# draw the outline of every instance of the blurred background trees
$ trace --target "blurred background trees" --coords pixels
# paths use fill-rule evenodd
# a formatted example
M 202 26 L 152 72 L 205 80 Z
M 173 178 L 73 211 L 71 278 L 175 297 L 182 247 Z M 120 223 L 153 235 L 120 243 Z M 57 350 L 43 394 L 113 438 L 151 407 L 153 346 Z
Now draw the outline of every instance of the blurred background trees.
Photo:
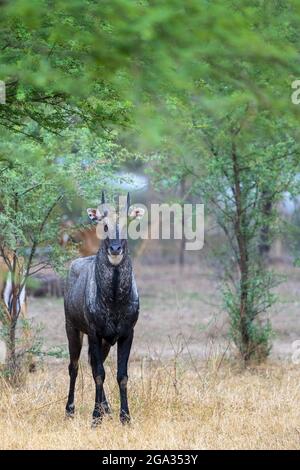
M 40 1 L 16 0 L 0 2 L 0 79 L 6 83 L 6 104 L 0 106 L 0 129 L 1 196 L 5 198 L 7 177 L 13 170 L 21 185 L 29 180 L 24 168 L 43 168 L 42 182 L 58 188 L 66 196 L 59 201 L 60 214 L 77 226 L 84 225 L 83 210 L 86 201 L 96 203 L 103 187 L 113 194 L 125 187 L 135 189 L 130 177 L 147 174 L 156 193 L 142 197 L 185 202 L 205 202 L 208 224 L 217 224 L 220 230 L 217 243 L 208 239 L 208 247 L 212 252 L 222 244 L 222 276 L 224 284 L 224 305 L 229 315 L 232 337 L 244 361 L 265 357 L 270 349 L 271 327 L 264 314 L 275 300 L 271 291 L 275 281 L 267 262 L 269 251 L 280 225 L 279 207 L 284 198 L 298 195 L 299 154 L 298 107 L 291 103 L 291 82 L 300 76 L 299 55 L 299 33 L 300 7 L 297 1 L 262 2 L 258 1 L 147 1 L 115 0 L 87 1 L 44 0 Z M 176 249 L 175 259 L 183 266 L 185 257 L 183 241 Z M 10 225 L 6 224 L 0 236 L 6 242 Z M 30 210 L 40 209 L 38 200 L 32 199 Z M 23 253 L 28 249 L 28 242 L 20 237 Z M 60 222 L 55 218 L 57 234 L 61 231 Z M 4 202 L 0 202 L 1 214 L 5 213 Z

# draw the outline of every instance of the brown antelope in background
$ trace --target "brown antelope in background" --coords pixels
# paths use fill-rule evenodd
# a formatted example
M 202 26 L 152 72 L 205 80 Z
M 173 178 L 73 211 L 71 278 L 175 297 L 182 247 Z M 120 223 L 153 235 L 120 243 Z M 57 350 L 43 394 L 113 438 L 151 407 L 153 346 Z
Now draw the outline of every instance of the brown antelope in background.
M 60 233 L 60 237 L 59 242 L 62 247 L 66 249 L 73 243 L 78 244 L 78 249 L 80 256 L 85 257 L 93 255 L 97 253 L 99 248 L 99 240 L 96 233 L 96 226 L 94 225 L 86 226 L 88 227 L 77 228 L 71 220 L 67 220 L 62 224 Z

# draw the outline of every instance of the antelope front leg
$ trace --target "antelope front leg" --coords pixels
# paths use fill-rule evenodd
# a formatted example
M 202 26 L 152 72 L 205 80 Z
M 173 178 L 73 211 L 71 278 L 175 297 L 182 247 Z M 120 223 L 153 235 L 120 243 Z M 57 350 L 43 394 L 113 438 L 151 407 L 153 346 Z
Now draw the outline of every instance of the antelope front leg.
M 102 402 L 103 394 L 103 386 L 105 378 L 105 370 L 104 370 L 102 353 L 101 344 L 101 340 L 89 338 L 89 350 L 90 354 L 93 377 L 95 382 L 95 405 L 92 417 L 93 417 L 92 426 L 94 427 L 101 423 L 104 413 L 104 407 Z
M 111 347 L 109 343 L 108 343 L 104 340 L 102 340 L 102 355 L 103 363 L 104 363 L 109 353 Z M 105 414 L 110 415 L 111 413 L 111 409 L 108 401 L 107 400 L 104 389 L 103 387 L 102 402 L 102 406 L 104 410 Z
M 117 352 L 118 359 L 118 363 L 117 380 L 119 385 L 120 397 L 120 420 L 122 424 L 129 423 L 130 421 L 130 415 L 129 411 L 127 395 L 128 367 L 128 361 L 132 344 L 133 338 L 133 329 L 126 338 L 120 338 L 118 341 L 118 354 Z

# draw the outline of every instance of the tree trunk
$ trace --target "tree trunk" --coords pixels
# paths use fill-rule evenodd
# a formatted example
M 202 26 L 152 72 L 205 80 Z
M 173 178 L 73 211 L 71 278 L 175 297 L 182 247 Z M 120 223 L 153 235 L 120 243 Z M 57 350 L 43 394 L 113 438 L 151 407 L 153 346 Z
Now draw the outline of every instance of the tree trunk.
M 19 280 L 17 274 L 17 257 L 15 252 L 13 258 L 11 277 L 12 285 L 12 303 L 10 311 L 8 313 L 8 329 L 7 348 L 6 369 L 10 380 L 12 384 L 17 383 L 18 379 L 19 372 L 18 367 L 19 365 L 17 360 L 16 351 L 16 329 L 19 316 L 20 312 L 20 306 L 18 300 L 19 300 L 20 288 Z
M 269 222 L 272 211 L 272 202 L 268 190 L 264 190 L 262 193 L 262 213 L 264 221 L 264 225 L 262 227 L 260 232 L 259 249 L 259 254 L 265 263 L 268 259 L 271 247 L 270 234 L 270 226 Z
M 240 169 L 238 163 L 238 159 L 234 142 L 232 148 L 233 171 L 234 177 L 234 192 L 236 208 L 236 213 L 235 234 L 237 241 L 239 258 L 238 260 L 240 272 L 240 339 L 241 337 L 240 351 L 245 362 L 249 360 L 251 355 L 250 346 L 251 342 L 249 334 L 249 316 L 248 307 L 249 285 L 249 256 L 248 252 L 246 228 L 247 228 L 246 215 L 244 208 L 240 177 Z
M 9 325 L 9 331 L 6 344 L 6 352 L 5 369 L 7 372 L 9 379 L 12 383 L 14 382 L 17 376 L 17 372 L 18 366 L 17 367 L 16 348 L 16 322 L 12 321 L 11 321 Z

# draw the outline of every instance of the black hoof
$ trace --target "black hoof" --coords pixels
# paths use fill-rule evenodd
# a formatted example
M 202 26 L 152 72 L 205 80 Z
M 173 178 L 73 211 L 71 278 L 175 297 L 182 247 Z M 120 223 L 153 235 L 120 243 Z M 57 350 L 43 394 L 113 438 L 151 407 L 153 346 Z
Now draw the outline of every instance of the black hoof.
M 101 424 L 104 414 L 104 409 L 102 405 L 103 404 L 99 405 L 101 406 L 97 405 L 93 412 L 92 419 L 92 423 L 91 427 L 94 428 Z
M 69 405 L 71 406 L 67 405 L 65 412 L 66 418 L 74 418 L 75 410 L 75 406 Z
M 92 420 L 91 427 L 92 429 L 96 428 L 101 425 L 102 421 L 102 416 L 98 417 L 93 417 Z
M 130 415 L 123 412 L 121 412 L 120 415 L 120 421 L 123 425 L 127 425 L 130 424 L 131 420 L 131 419 Z

